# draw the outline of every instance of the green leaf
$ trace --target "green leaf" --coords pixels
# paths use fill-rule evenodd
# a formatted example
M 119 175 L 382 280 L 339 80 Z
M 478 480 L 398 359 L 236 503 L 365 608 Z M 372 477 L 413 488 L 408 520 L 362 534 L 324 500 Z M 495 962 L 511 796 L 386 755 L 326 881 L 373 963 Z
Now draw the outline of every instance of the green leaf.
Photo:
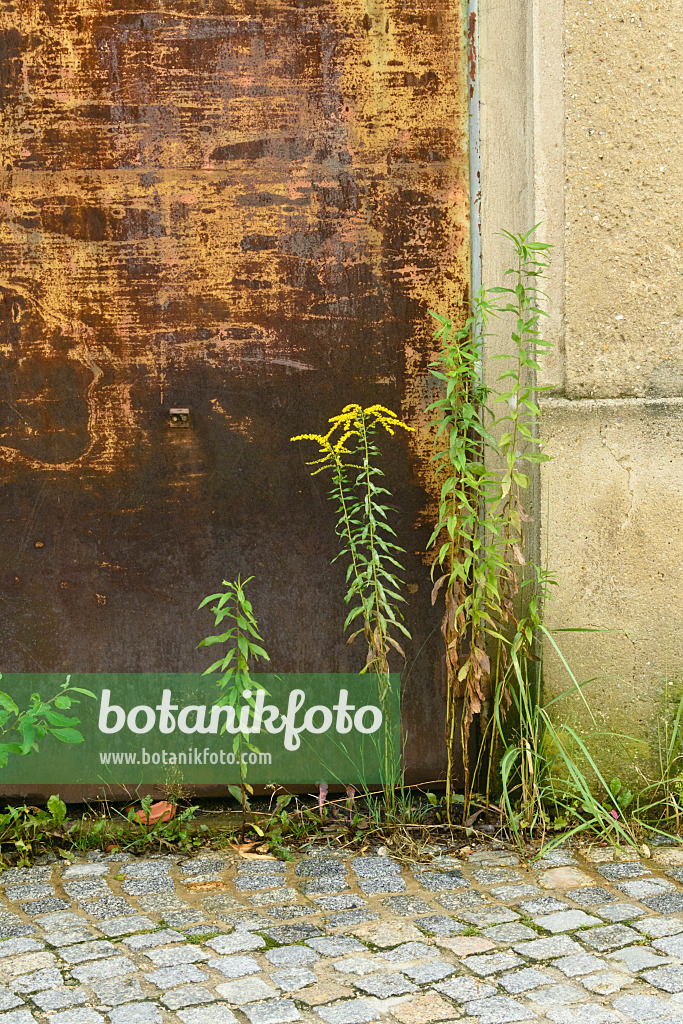
M 75 744 L 83 742 L 83 736 L 77 730 L 70 728 L 60 728 L 51 730 L 51 734 L 56 738 L 62 742 L 71 744 Z

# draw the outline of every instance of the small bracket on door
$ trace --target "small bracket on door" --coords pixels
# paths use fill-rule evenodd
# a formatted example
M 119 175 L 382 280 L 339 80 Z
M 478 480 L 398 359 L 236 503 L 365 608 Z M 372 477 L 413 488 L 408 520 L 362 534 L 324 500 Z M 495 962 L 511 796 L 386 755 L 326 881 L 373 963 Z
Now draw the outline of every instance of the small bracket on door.
M 182 428 L 187 428 L 190 424 L 190 412 L 189 408 L 169 408 L 169 422 L 171 427 Z

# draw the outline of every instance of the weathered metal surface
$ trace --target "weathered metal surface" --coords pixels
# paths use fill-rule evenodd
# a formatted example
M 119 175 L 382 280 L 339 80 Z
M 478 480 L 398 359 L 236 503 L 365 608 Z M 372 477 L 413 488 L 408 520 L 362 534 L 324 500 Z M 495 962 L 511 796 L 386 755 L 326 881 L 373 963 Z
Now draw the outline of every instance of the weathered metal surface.
M 383 402 L 423 425 L 429 395 L 430 307 L 452 309 L 468 292 L 467 34 L 459 5 L 442 0 L 209 0 L 204 5 L 90 0 L 5 0 L 0 23 L 0 459 L 2 464 L 0 665 L 4 671 L 196 671 L 206 659 L 193 648 L 212 623 L 196 605 L 224 579 L 253 574 L 252 594 L 275 667 L 282 671 L 348 671 L 360 667 L 361 651 L 341 641 L 343 569 L 332 565 L 334 532 L 321 478 L 312 482 L 289 435 L 320 426 L 347 401 Z M 440 656 L 422 553 L 428 529 L 424 430 L 415 442 L 399 439 L 389 450 L 387 472 L 400 513 L 412 602 L 408 615 L 414 634 L 406 699 L 410 759 L 424 778 L 441 766 Z M 189 409 L 189 426 L 171 427 L 170 408 Z

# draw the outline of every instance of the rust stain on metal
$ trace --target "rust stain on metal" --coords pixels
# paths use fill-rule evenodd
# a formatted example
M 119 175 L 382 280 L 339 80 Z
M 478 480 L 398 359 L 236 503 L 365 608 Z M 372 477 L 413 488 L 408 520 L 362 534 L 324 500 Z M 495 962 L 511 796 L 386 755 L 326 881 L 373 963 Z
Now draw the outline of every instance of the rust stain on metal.
M 432 390 L 427 367 L 433 352 L 428 308 L 453 309 L 468 292 L 467 65 L 459 7 L 444 0 L 271 0 L 208 0 L 200 13 L 186 1 L 133 4 L 128 0 L 28 0 L 20 6 L 6 2 L 0 9 L 0 462 L 3 467 L 3 653 L 5 670 L 193 670 L 202 666 L 193 648 L 207 624 L 194 611 L 201 595 L 238 570 L 257 575 L 255 597 L 280 670 L 349 670 L 356 664 L 340 639 L 339 570 L 328 565 L 334 541 L 327 510 L 288 441 L 289 435 L 320 424 L 346 401 L 383 401 L 425 427 Z M 418 649 L 431 621 L 419 554 L 426 537 L 424 463 L 431 442 L 424 428 L 413 445 L 389 456 L 388 471 L 403 515 L 402 536 L 411 553 L 410 579 L 420 584 L 412 616 Z M 189 408 L 188 429 L 168 429 L 171 407 Z M 414 674 L 432 684 L 434 654 L 422 655 Z
M 470 84 L 469 86 L 470 98 L 473 98 L 476 79 L 477 69 L 476 30 L 476 12 L 471 12 L 469 16 L 468 25 L 468 60 Z

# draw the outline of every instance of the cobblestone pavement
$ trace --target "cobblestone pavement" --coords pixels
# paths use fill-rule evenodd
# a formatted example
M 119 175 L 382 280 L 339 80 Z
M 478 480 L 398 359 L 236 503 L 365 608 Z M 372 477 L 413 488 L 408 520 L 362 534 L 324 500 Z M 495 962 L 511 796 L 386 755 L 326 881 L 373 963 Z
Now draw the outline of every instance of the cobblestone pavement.
M 55 1024 L 153 1024 L 170 1021 L 185 1024 L 358 1024 L 383 1019 L 392 1024 L 422 1024 L 455 1020 L 493 1024 L 521 1021 L 551 1021 L 557 1024 L 611 1024 L 617 1022 L 683 1023 L 683 849 L 658 848 L 651 861 L 594 859 L 554 852 L 528 870 L 511 853 L 480 850 L 463 860 L 443 856 L 409 871 L 387 856 L 342 857 L 323 850 L 295 864 L 202 852 L 191 859 L 174 856 L 137 858 L 91 853 L 84 862 L 9 869 L 0 878 L 0 1024 L 27 1024 L 48 1019 Z

